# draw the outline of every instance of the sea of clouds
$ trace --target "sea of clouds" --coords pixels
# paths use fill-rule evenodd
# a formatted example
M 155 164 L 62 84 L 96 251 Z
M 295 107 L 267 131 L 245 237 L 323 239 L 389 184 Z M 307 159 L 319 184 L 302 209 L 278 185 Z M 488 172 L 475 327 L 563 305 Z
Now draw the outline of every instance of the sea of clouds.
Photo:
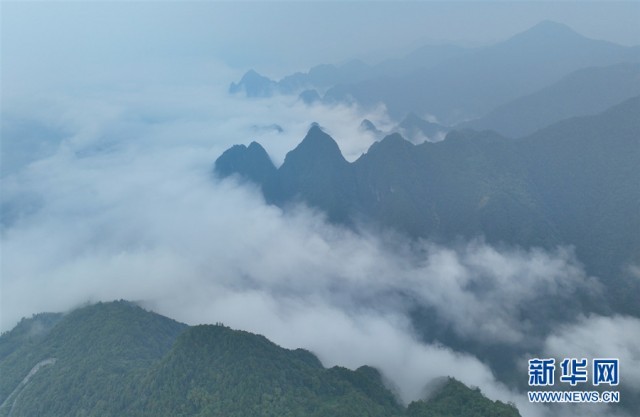
M 226 94 L 226 83 L 179 84 L 163 83 L 97 85 L 90 89 L 51 91 L 11 97 L 3 101 L 2 125 L 1 230 L 2 255 L 0 331 L 10 330 L 20 318 L 44 311 L 67 311 L 88 302 L 128 299 L 188 324 L 223 322 L 232 327 L 260 333 L 286 348 L 309 348 L 328 366 L 339 365 L 353 368 L 366 364 L 379 367 L 404 402 L 424 396 L 424 386 L 434 378 L 449 375 L 480 388 L 491 398 L 515 402 L 524 416 L 557 415 L 565 411 L 527 404 L 525 396 L 498 381 L 489 366 L 472 354 L 437 342 L 425 343 L 409 316 L 412 305 L 427 306 L 462 339 L 488 345 L 519 346 L 530 342 L 532 323 L 521 319 L 523 308 L 534 309 L 536 300 L 547 297 L 569 297 L 579 290 L 601 291 L 596 278 L 587 276 L 570 248 L 559 247 L 551 251 L 513 247 L 491 247 L 480 238 L 452 246 L 409 240 L 390 231 L 351 230 L 328 223 L 322 214 L 302 204 L 286 211 L 266 204 L 257 188 L 233 178 L 222 180 L 212 175 L 213 161 L 232 144 L 260 141 L 278 166 L 287 152 L 297 145 L 312 122 L 318 122 L 337 142 L 348 160 L 356 160 L 376 139 L 358 127 L 365 117 L 384 129 L 393 125 L 382 107 L 366 112 L 353 106 L 307 106 L 292 96 L 250 100 Z M 550 330 L 534 353 L 555 356 L 618 355 L 622 360 L 625 382 L 640 387 L 639 319 L 630 317 L 579 316 Z M 612 410 L 590 407 L 579 413 L 606 412 Z

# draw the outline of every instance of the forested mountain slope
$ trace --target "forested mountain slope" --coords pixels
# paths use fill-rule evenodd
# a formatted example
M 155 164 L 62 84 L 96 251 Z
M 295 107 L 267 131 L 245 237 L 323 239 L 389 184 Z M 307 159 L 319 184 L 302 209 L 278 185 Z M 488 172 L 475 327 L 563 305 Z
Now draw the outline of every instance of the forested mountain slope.
M 291 350 L 283 349 L 261 336 L 231 329 L 220 324 L 189 327 L 124 301 L 87 306 L 65 315 L 38 315 L 22 321 L 15 329 L 0 336 L 0 347 L 4 355 L 0 360 L 0 416 L 29 416 L 138 416 L 142 417 L 213 416 L 424 416 L 447 416 L 455 413 L 461 417 L 479 417 L 488 415 L 515 417 L 520 415 L 514 407 L 487 399 L 479 393 L 452 379 L 447 381 L 429 400 L 414 402 L 406 409 L 384 384 L 378 370 L 365 366 L 353 371 L 338 367 L 326 369 L 312 353 L 301 349 Z

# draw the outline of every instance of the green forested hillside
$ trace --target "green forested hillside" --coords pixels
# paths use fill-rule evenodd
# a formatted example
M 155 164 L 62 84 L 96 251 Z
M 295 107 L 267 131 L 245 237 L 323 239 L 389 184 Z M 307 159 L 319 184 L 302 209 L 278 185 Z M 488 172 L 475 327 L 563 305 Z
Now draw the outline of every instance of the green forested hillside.
M 263 337 L 240 331 L 236 331 L 220 325 L 191 327 L 180 336 L 170 354 L 151 371 L 143 383 L 144 389 L 141 395 L 140 406 L 133 407 L 142 411 L 139 416 L 243 416 L 249 415 L 280 416 L 373 416 L 400 415 L 402 411 L 388 391 L 384 389 L 379 375 L 375 372 L 353 371 L 338 368 L 324 369 L 320 363 L 311 353 L 301 350 L 291 351 L 280 348 Z M 373 389 L 363 389 L 373 385 Z
M 455 379 L 448 378 L 440 388 L 426 402 L 422 401 L 413 402 L 409 406 L 407 412 L 407 417 L 455 417 L 459 416 L 480 417 L 509 417 L 514 415 L 514 408 L 507 406 L 498 402 L 490 402 L 484 397 L 479 389 L 470 389 Z
M 2 387 L 0 416 L 57 416 L 137 416 L 141 417 L 180 416 L 440 416 L 476 417 L 478 409 L 490 416 L 520 416 L 515 408 L 499 402 L 493 402 L 455 380 L 450 380 L 428 400 L 413 403 L 406 408 L 398 403 L 395 396 L 385 387 L 377 370 L 366 366 L 353 371 L 338 367 L 327 369 L 309 351 L 283 349 L 261 336 L 231 329 L 220 324 L 189 327 L 126 302 L 121 301 L 87 306 L 66 315 L 46 316 L 51 326 L 36 339 L 23 338 L 24 330 L 43 320 L 42 314 L 23 321 L 14 330 L 0 336 L 0 347 L 13 346 L 12 352 L 0 359 Z M 25 384 L 20 382 L 30 374 Z
M 130 303 L 121 301 L 113 303 L 99 304 L 74 311 L 61 318 L 39 342 L 16 350 L 0 362 L 2 397 L 3 402 L 37 363 L 52 359 L 56 362 L 40 369 L 21 390 L 14 395 L 0 410 L 0 415 L 5 415 L 12 409 L 12 416 L 25 416 L 118 415 L 114 412 L 132 402 L 135 397 L 134 382 L 152 364 L 168 352 L 177 336 L 186 326 L 162 316 L 145 311 Z M 3 342 L 11 333 L 2 336 Z

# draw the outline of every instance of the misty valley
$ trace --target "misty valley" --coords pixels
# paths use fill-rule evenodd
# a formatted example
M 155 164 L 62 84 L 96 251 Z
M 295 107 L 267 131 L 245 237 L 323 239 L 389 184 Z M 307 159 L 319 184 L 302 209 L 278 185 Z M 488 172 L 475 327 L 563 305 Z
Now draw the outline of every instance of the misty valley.
M 577 19 L 579 4 L 514 4 L 521 17 L 476 44 L 472 34 L 445 26 L 408 24 L 431 10 L 476 21 L 468 10 L 508 10 L 507 4 L 371 3 L 367 12 L 358 3 L 284 4 L 125 4 L 62 4 L 59 13 L 70 29 L 53 29 L 51 39 L 36 31 L 31 43 L 15 46 L 48 5 L 8 5 L 7 47 L 3 50 L 3 88 L 1 195 L 0 416 L 185 416 L 634 417 L 640 408 L 640 46 L 637 38 L 624 44 L 581 33 L 593 26 Z M 616 401 L 532 401 L 529 392 L 589 392 L 599 399 L 614 391 Z M 335 17 L 316 51 L 307 51 L 316 29 L 285 13 L 312 20 L 328 11 Z M 331 38 L 358 28 L 356 10 L 373 19 L 361 31 L 387 35 L 356 40 Z M 638 4 L 611 6 L 595 2 L 587 7 L 605 13 L 640 14 Z M 395 14 L 403 26 L 392 35 L 381 22 Z M 423 29 L 437 40 L 469 36 L 466 42 L 419 40 Z M 325 58 L 324 43 L 344 52 L 341 58 Z M 46 75 L 32 62 L 35 55 L 51 62 Z M 110 28 L 126 11 L 119 35 Z M 60 50 L 60 62 L 41 51 Z M 288 16 L 291 27 L 272 25 Z M 289 54 L 275 55 L 273 42 Z M 364 59 L 365 46 L 376 52 Z M 137 19 L 148 23 L 142 33 Z

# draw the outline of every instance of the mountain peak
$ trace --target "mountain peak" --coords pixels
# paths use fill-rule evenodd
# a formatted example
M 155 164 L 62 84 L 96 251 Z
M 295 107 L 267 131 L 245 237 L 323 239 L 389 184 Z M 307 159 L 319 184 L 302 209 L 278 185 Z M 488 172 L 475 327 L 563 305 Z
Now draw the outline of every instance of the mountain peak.
M 429 141 L 439 141 L 448 129 L 438 123 L 434 123 L 424 119 L 410 111 L 397 127 L 398 130 L 405 138 L 414 143 L 420 143 L 426 140 Z
M 310 125 L 309 131 L 307 132 L 310 132 L 315 129 L 317 129 L 322 130 L 322 129 L 319 124 L 320 123 L 314 122 L 313 121 Z
M 571 39 L 584 38 L 584 37 L 565 24 L 549 20 L 543 20 L 532 27 L 514 36 L 512 39 L 526 39 L 524 40 L 533 39 L 543 41 L 556 42 L 561 39 Z
M 308 132 L 300 144 L 286 155 L 283 167 L 295 163 L 305 164 L 314 161 L 323 161 L 329 164 L 338 163 L 347 163 L 334 139 L 324 131 L 315 121 L 311 126 Z
M 363 132 L 368 132 L 374 135 L 379 138 L 383 136 L 384 134 L 382 131 L 377 128 L 373 122 L 368 119 L 363 119 L 359 127 L 359 130 Z
M 264 153 L 266 156 L 266 152 L 265 150 L 258 142 L 254 141 L 253 140 L 247 148 L 247 151 L 251 153 Z
M 392 133 L 384 137 L 381 141 L 373 143 L 365 155 L 378 154 L 386 156 L 391 154 L 395 154 L 398 152 L 403 152 L 414 147 L 415 145 L 405 139 L 401 134 L 396 132 L 397 133 Z
M 542 20 L 531 28 L 530 30 L 552 31 L 561 32 L 571 32 L 575 33 L 575 31 L 565 24 L 550 20 Z
M 253 181 L 261 184 L 269 178 L 275 173 L 276 169 L 264 148 L 254 140 L 247 148 L 245 145 L 234 145 L 222 154 L 215 162 L 214 169 L 214 173 L 224 178 L 234 174 L 238 174 Z
M 238 83 L 232 83 L 229 88 L 229 92 L 233 94 L 244 91 L 248 97 L 266 97 L 273 94 L 276 84 L 274 81 L 260 74 L 251 68 L 250 70 L 246 72 Z
M 298 98 L 306 104 L 309 105 L 313 104 L 322 100 L 317 90 L 313 89 L 303 90 L 299 95 Z
M 338 146 L 334 139 L 329 135 L 321 128 L 319 124 L 314 122 L 311 125 L 307 133 L 303 139 L 299 146 L 306 145 L 321 146 L 330 147 L 338 149 Z
M 419 128 L 423 129 L 426 127 L 437 126 L 441 126 L 436 123 L 429 122 L 429 121 L 422 118 L 413 112 L 409 112 L 406 116 L 398 126 L 400 128 Z
M 360 125 L 360 128 L 366 130 L 376 130 L 376 126 L 373 123 L 373 122 L 368 119 L 363 119 Z
M 268 79 L 268 78 L 260 74 L 256 71 L 254 69 L 250 69 L 242 77 L 240 82 L 248 82 L 254 80 Z
M 379 142 L 382 144 L 392 144 L 399 145 L 397 144 L 408 145 L 412 145 L 411 143 L 404 138 L 401 134 L 396 132 L 388 135 Z
M 350 219 L 348 211 L 344 203 L 351 197 L 355 188 L 352 167 L 344 158 L 337 144 L 332 137 L 325 133 L 319 125 L 314 123 L 301 143 L 286 155 L 284 162 L 277 173 L 277 181 L 265 192 L 267 201 L 278 202 L 284 202 L 291 199 L 300 198 L 313 206 L 323 209 L 327 214 L 329 221 L 348 223 Z

